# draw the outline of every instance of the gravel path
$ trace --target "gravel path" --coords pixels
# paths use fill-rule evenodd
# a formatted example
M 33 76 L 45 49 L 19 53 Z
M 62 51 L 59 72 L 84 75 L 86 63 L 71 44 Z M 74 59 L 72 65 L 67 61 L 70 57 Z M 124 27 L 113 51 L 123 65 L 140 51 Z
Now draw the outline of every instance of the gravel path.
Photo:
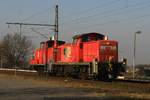
M 128 89 L 128 84 L 118 83 L 109 83 L 92 81 L 72 80 L 68 80 L 64 78 L 56 79 L 55 78 L 53 79 L 44 80 L 24 77 L 20 76 L 22 77 L 11 75 L 6 75 L 0 74 L 0 100 L 113 100 L 111 99 L 118 100 L 140 100 L 140 98 L 142 98 L 142 100 L 146 100 L 150 99 L 150 94 L 149 96 L 150 90 L 150 85 L 140 85 L 136 86 L 136 84 L 130 84 Z M 143 98 L 144 97 L 149 99 L 143 99 Z M 144 89 L 143 86 L 144 86 L 146 87 Z M 145 92 L 145 94 L 142 93 Z
M 60 96 L 81 96 L 86 95 L 92 93 L 92 90 L 82 89 L 69 88 L 63 87 L 59 86 L 61 87 L 56 86 L 56 87 L 50 85 L 50 83 L 48 82 L 36 80 L 28 79 L 14 76 L 0 75 L 0 100 L 43 100 L 43 98 L 46 98 L 51 96 L 55 97 Z

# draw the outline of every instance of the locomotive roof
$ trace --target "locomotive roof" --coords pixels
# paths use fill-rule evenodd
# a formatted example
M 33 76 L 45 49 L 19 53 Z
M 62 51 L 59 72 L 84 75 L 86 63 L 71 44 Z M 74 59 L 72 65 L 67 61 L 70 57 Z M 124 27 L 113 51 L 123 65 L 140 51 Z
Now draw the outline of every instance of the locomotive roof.
M 94 36 L 104 38 L 104 35 L 99 33 L 93 32 L 89 33 L 86 33 L 73 36 L 73 39 L 83 38 L 83 37 L 91 35 L 96 35 Z

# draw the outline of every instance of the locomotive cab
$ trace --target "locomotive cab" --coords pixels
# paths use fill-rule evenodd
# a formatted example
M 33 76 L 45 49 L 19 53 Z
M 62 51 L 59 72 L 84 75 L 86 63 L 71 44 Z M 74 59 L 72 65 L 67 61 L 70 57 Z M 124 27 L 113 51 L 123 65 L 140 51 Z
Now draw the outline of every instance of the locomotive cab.
M 89 33 L 77 35 L 76 34 L 73 38 L 73 43 L 86 42 L 94 41 L 103 40 L 105 36 L 101 34 L 93 32 L 94 33 Z
M 50 48 L 54 47 L 54 40 L 49 40 L 45 42 L 41 42 L 40 45 L 41 50 L 42 48 L 46 48 L 46 47 Z M 57 45 L 59 46 L 65 44 L 65 41 L 57 41 Z
M 80 49 L 80 53 L 82 56 L 83 62 L 91 63 L 92 64 L 89 70 L 90 70 L 89 75 L 93 76 L 91 77 L 97 77 L 95 78 L 101 79 L 103 80 L 116 78 L 116 77 L 120 71 L 119 68 L 123 67 L 118 62 L 118 42 L 113 40 L 108 40 L 108 37 L 104 36 L 104 35 L 97 33 L 87 33 L 85 34 L 77 35 L 73 37 L 74 43 L 75 43 L 81 47 Z

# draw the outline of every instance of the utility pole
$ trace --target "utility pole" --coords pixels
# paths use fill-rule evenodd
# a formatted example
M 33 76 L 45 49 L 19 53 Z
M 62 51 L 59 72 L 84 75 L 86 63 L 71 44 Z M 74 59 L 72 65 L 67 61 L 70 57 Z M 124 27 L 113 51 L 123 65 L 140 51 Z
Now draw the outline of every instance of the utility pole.
M 58 40 L 58 29 L 59 31 L 58 26 L 58 5 L 56 5 L 55 12 L 55 30 L 54 43 L 54 48 L 53 55 L 54 53 L 53 57 L 54 61 L 57 61 L 57 52 L 58 52 L 57 48 L 58 44 L 57 46 L 58 42 L 57 44 Z
M 58 5 L 56 5 L 55 12 L 55 43 L 57 44 L 55 44 L 57 47 L 58 35 L 58 23 L 59 25 L 58 20 Z
M 56 25 L 44 24 L 40 24 L 28 23 L 12 23 L 8 22 L 5 24 L 12 25 L 19 25 L 20 27 L 20 41 L 21 39 L 21 31 L 22 25 L 27 25 L 30 26 L 28 25 L 33 26 L 49 26 L 56 27 Z M 47 63 L 46 61 L 46 65 L 47 67 Z M 15 74 L 16 76 L 16 72 L 15 70 Z M 55 29 L 56 31 L 56 28 Z M 47 57 L 46 58 L 47 60 Z
M 58 16 L 58 5 L 56 5 L 55 10 L 55 24 L 54 25 L 46 24 L 41 24 L 27 23 L 14 23 L 8 22 L 5 24 L 12 25 L 19 25 L 20 27 L 20 38 L 22 33 L 21 31 L 22 25 L 26 25 L 35 26 L 49 26 L 54 27 L 54 33 L 55 31 L 54 38 L 54 45 L 53 58 L 55 62 L 57 59 L 57 47 L 58 35 L 59 29 L 58 25 L 59 27 L 58 23 L 59 25 L 58 21 L 59 17 Z M 47 66 L 47 55 L 46 57 L 46 68 Z M 46 51 L 47 51 L 47 50 L 46 49 Z
M 58 5 L 56 5 L 55 12 L 55 24 L 54 25 L 46 24 L 40 24 L 26 23 L 14 23 L 8 22 L 5 24 L 12 25 L 19 25 L 20 27 L 20 33 L 19 31 L 21 37 L 21 31 L 22 25 L 26 25 L 35 26 L 50 26 L 54 27 L 55 32 L 54 39 L 55 37 L 54 43 L 55 47 L 57 47 L 58 35 L 59 30 L 58 32 L 59 28 L 58 30 L 58 23 L 59 25 L 58 21 L 58 17 L 59 19 L 58 14 Z
M 22 25 L 20 23 L 20 29 L 19 27 L 20 31 L 19 29 L 20 37 L 20 41 L 21 39 L 21 31 Z
M 3 66 L 3 61 L 2 54 L 0 55 L 1 57 L 1 69 Z
M 135 62 L 136 58 L 136 36 L 137 34 L 141 34 L 141 31 L 138 31 L 134 33 L 134 47 L 133 60 L 133 71 L 132 69 L 133 73 L 132 77 L 133 75 L 133 80 L 135 77 L 135 72 L 136 60 Z

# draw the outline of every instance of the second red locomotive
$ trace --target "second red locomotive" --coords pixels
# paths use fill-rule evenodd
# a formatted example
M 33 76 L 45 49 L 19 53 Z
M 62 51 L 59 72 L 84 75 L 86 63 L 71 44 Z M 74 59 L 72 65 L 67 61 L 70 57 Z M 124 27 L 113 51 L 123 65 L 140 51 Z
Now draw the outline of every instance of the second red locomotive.
M 80 78 L 91 78 L 103 80 L 112 79 L 114 79 L 119 75 L 124 72 L 124 66 L 122 62 L 118 62 L 118 42 L 114 40 L 108 40 L 108 38 L 102 34 L 96 33 L 97 32 L 94 32 L 90 33 L 86 33 L 78 35 L 73 36 L 73 42 L 71 43 L 66 43 L 63 41 L 57 41 L 56 40 L 57 44 L 55 44 L 55 41 L 51 39 L 45 42 L 41 42 L 40 47 L 34 51 L 33 57 L 30 60 L 30 65 L 35 68 L 38 72 L 44 72 L 48 73 L 52 75 L 67 75 Z

